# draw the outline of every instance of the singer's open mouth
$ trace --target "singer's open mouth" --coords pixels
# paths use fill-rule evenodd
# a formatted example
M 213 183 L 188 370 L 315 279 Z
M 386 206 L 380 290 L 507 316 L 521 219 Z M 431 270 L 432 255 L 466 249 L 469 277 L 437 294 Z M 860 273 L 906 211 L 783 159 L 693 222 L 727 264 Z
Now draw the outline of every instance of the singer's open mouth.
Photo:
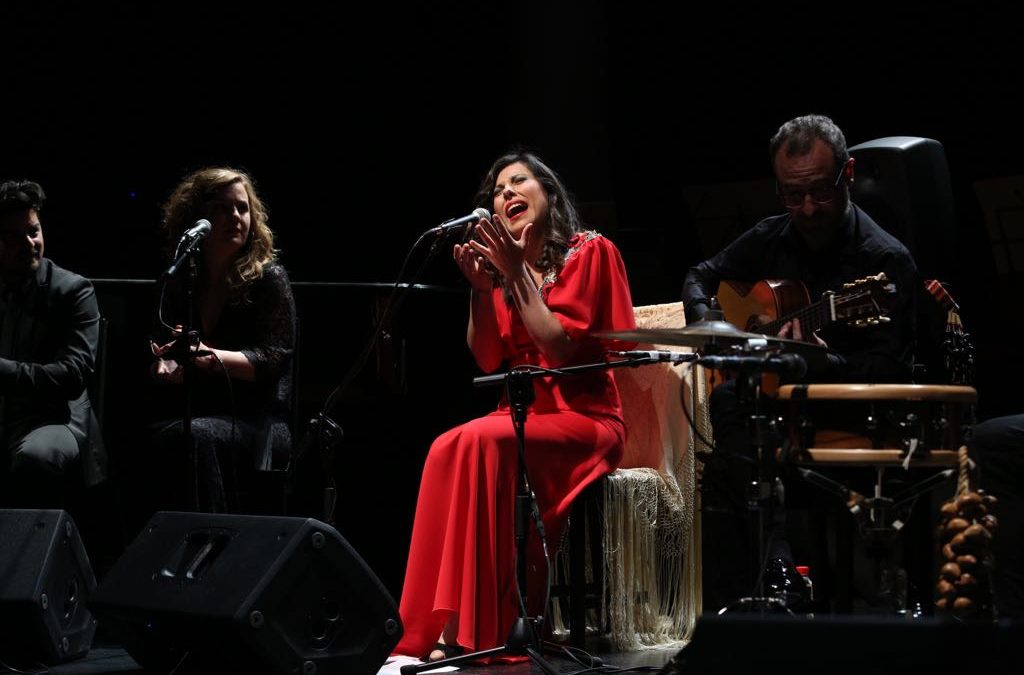
M 528 207 L 526 203 L 522 201 L 512 201 L 506 207 L 505 214 L 510 220 L 514 220 L 525 212 Z

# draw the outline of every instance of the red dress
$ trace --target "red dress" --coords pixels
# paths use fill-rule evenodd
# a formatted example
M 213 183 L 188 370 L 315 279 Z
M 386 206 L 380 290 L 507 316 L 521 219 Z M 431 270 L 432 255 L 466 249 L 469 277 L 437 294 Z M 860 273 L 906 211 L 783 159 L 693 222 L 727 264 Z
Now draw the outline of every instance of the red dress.
M 496 411 L 441 434 L 431 446 L 423 471 L 400 610 L 405 634 L 394 652 L 419 657 L 431 651 L 451 614 L 458 618 L 457 643 L 471 652 L 503 645 L 517 614 L 513 506 L 516 489 L 517 444 L 507 402 L 503 400 Z M 534 379 L 536 397 L 525 422 L 526 465 L 547 532 L 549 548 L 560 539 L 572 501 L 587 485 L 614 470 L 621 459 L 625 436 L 619 395 L 609 370 L 595 370 L 584 374 Z M 604 346 L 588 336 L 592 330 L 631 330 L 635 325 L 627 277 L 619 252 L 610 241 L 592 231 L 574 235 L 562 271 L 545 279 L 541 289 L 543 298 L 570 338 L 580 344 L 573 363 L 589 363 L 604 359 Z M 516 309 L 507 307 L 499 287 L 493 291 L 499 329 L 508 366 L 549 364 L 533 344 Z M 541 595 L 532 578 L 544 584 L 543 566 L 531 564 L 531 589 Z M 531 555 L 540 552 L 535 530 L 530 527 Z

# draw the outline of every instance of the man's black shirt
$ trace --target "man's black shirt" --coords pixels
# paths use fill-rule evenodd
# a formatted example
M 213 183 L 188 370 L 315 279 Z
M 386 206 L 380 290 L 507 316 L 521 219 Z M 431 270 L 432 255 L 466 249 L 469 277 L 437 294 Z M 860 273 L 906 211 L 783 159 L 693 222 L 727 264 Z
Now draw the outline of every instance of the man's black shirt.
M 786 214 L 765 219 L 743 234 L 714 257 L 690 269 L 685 280 L 683 294 L 688 322 L 699 320 L 708 310 L 721 280 L 754 282 L 764 279 L 787 279 L 804 282 L 815 302 L 826 290 L 840 290 L 843 283 L 883 272 L 895 285 L 895 295 L 890 302 L 891 323 L 857 329 L 837 323 L 823 329 L 818 335 L 829 345 L 830 353 L 812 366 L 806 379 L 835 382 L 909 382 L 912 374 L 915 325 L 915 300 L 920 282 L 914 260 L 905 246 L 875 223 L 864 211 L 851 203 L 831 245 L 824 250 L 810 251 Z

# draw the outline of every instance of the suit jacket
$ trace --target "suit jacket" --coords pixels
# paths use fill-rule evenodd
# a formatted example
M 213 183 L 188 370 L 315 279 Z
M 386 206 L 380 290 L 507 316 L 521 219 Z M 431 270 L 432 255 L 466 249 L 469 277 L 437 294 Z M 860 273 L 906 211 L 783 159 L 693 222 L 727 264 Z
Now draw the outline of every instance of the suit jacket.
M 78 443 L 84 482 L 88 487 L 101 482 L 106 476 L 106 455 L 97 421 L 90 402 L 88 388 L 92 381 L 95 367 L 100 318 L 94 289 L 90 281 L 43 258 L 35 274 L 17 287 L 5 288 L 0 298 L 0 438 L 6 448 L 32 430 L 44 425 L 67 424 Z

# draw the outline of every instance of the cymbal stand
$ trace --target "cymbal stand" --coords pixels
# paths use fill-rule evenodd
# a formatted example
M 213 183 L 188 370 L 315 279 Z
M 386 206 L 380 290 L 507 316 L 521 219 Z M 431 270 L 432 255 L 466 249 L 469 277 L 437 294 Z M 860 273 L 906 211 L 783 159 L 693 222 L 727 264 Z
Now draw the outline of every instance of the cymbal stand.
M 791 612 L 782 599 L 764 595 L 764 569 L 767 562 L 769 539 L 766 535 L 769 523 L 773 522 L 773 502 L 781 494 L 774 472 L 773 454 L 769 441 L 769 420 L 762 409 L 761 375 L 784 364 L 772 359 L 776 357 L 773 350 L 739 348 L 732 353 L 704 356 L 696 362 L 707 367 L 737 372 L 736 387 L 737 406 L 740 411 L 747 410 L 749 446 L 756 468 L 756 476 L 747 484 L 746 504 L 750 517 L 748 532 L 750 547 L 750 586 L 754 595 L 738 599 L 720 610 L 719 614 L 731 611 L 770 612 Z

